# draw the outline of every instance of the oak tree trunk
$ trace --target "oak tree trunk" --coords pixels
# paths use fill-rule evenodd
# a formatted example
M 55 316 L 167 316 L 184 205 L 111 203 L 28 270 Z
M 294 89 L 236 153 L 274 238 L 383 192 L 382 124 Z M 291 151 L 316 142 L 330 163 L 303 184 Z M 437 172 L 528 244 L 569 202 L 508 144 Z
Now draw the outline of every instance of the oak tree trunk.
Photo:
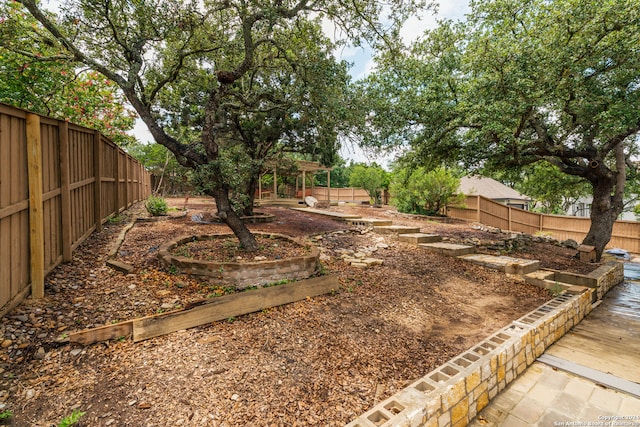
M 594 188 L 593 195 L 593 201 L 591 211 L 591 225 L 588 233 L 582 244 L 594 246 L 596 249 L 596 261 L 599 262 L 604 251 L 605 247 L 610 240 L 612 233 L 613 225 L 617 218 L 621 210 L 618 210 L 613 207 L 611 201 L 611 186 L 602 185 Z
M 253 252 L 258 251 L 259 247 L 254 235 L 249 230 L 245 224 L 238 215 L 232 208 L 229 199 L 228 191 L 224 189 L 212 189 L 207 193 L 215 198 L 218 214 L 218 215 L 224 223 L 228 225 L 240 242 L 241 246 L 248 252 Z
M 614 149 L 616 165 L 617 170 L 613 171 L 597 161 L 592 162 L 592 169 L 587 177 L 593 186 L 593 200 L 591 210 L 591 225 L 588 233 L 583 242 L 584 245 L 594 246 L 596 250 L 596 262 L 600 261 L 605 248 L 611 238 L 614 223 L 624 208 L 624 190 L 626 181 L 625 158 L 622 144 L 618 144 Z
M 248 179 L 246 189 L 246 193 L 248 200 L 246 204 L 243 208 L 242 214 L 245 216 L 252 216 L 254 213 L 254 208 L 255 194 L 258 188 L 259 181 L 257 180 L 259 179 L 257 175 L 252 174 Z

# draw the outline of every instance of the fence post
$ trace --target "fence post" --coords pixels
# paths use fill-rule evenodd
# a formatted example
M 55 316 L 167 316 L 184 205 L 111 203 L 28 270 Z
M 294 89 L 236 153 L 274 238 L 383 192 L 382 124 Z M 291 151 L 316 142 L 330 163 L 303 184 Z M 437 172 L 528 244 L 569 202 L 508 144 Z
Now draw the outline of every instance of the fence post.
M 511 231 L 512 231 L 512 209 L 509 205 L 508 207 L 508 230 Z
M 68 262 L 72 260 L 72 231 L 71 214 L 70 171 L 69 148 L 69 126 L 67 121 L 58 121 L 59 143 L 60 150 L 59 154 L 61 190 L 61 199 L 62 253 L 64 262 Z
M 144 177 L 144 172 L 143 167 L 141 163 L 137 163 L 137 164 L 139 171 L 139 200 L 142 200 L 144 197 L 144 185 L 143 181 Z
M 476 212 L 477 218 L 477 222 L 480 223 L 481 223 L 481 206 L 480 208 L 481 201 L 481 197 L 479 196 L 474 196 L 476 197 L 477 213 Z
M 30 113 L 26 115 L 26 129 L 27 151 L 29 196 L 30 253 L 30 266 L 31 294 L 33 298 L 44 298 L 44 236 L 42 166 L 42 150 L 40 126 L 40 116 Z
M 129 206 L 129 155 L 125 153 L 124 167 L 123 165 L 124 175 L 124 209 L 126 210 Z
M 115 216 L 119 215 L 120 209 L 120 182 L 119 167 L 120 149 L 117 145 L 114 150 L 114 175 L 115 189 L 114 187 L 115 211 Z
M 543 232 L 544 228 L 544 214 L 539 214 L 539 231 L 542 232 Z
M 94 185 L 94 213 L 95 231 L 101 231 L 102 227 L 101 208 L 101 198 L 102 194 L 101 171 L 102 163 L 101 154 L 101 135 L 98 131 L 94 131 L 94 176 L 95 180 Z

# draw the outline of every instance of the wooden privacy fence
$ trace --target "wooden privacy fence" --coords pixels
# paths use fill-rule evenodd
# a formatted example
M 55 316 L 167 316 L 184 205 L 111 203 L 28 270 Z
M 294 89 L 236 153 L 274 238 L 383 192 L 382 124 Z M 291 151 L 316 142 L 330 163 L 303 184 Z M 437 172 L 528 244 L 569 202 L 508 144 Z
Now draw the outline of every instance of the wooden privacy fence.
M 352 187 L 344 188 L 330 188 L 318 186 L 314 186 L 313 188 L 306 190 L 311 190 L 309 194 L 319 200 L 346 201 L 369 201 L 370 199 L 369 195 L 364 189 Z
M 0 315 L 21 302 L 30 292 L 35 299 L 44 296 L 44 278 L 59 262 L 72 260 L 72 251 L 94 231 L 101 229 L 105 220 L 151 194 L 149 175 L 137 161 L 98 132 L 66 122 L 31 113 L 0 103 Z
M 447 215 L 454 218 L 470 220 L 505 230 L 530 234 L 543 233 L 550 233 L 553 238 L 560 240 L 572 239 L 581 243 L 587 234 L 591 223 L 590 218 L 540 214 L 504 205 L 482 196 L 474 195 L 467 195 L 465 202 L 465 208 L 447 206 Z M 640 223 L 633 221 L 615 221 L 613 228 L 612 237 L 607 248 L 621 248 L 634 253 L 640 253 Z

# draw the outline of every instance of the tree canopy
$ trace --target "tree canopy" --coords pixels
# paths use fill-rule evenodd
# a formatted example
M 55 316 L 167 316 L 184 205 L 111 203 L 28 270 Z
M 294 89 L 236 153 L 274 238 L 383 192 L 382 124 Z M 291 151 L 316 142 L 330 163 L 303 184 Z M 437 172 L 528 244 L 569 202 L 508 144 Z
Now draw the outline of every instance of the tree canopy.
M 593 199 L 591 214 L 592 226 L 583 243 L 595 246 L 599 257 L 610 238 L 613 223 L 623 208 L 623 194 L 631 156 L 637 153 L 637 141 L 640 124 L 640 11 L 635 0 L 479 0 L 472 2 L 472 11 L 464 23 L 443 22 L 399 57 L 380 56 L 378 71 L 362 84 L 363 98 L 370 106 L 368 142 L 376 146 L 403 145 L 411 148 L 413 158 L 423 164 L 433 166 L 444 160 L 460 161 L 466 168 L 488 171 L 517 169 L 539 162 L 547 162 L 562 172 L 590 182 Z
M 370 197 L 372 204 L 377 206 L 382 203 L 382 190 L 388 188 L 389 184 L 389 175 L 385 170 L 376 164 L 373 164 L 369 166 L 364 164 L 355 164 L 350 168 L 349 185 L 355 187 L 362 187 Z
M 247 250 L 257 250 L 257 244 L 232 207 L 229 198 L 231 192 L 251 197 L 251 184 L 267 153 L 302 150 L 330 156 L 340 129 L 339 124 L 345 110 L 346 67 L 332 57 L 333 44 L 320 31 L 322 19 L 332 22 L 356 45 L 364 40 L 394 47 L 399 25 L 415 10 L 426 6 L 424 0 L 395 0 L 389 3 L 375 0 L 359 0 L 347 3 L 331 0 L 210 0 L 206 1 L 148 0 L 69 0 L 62 4 L 61 20 L 56 21 L 41 10 L 36 0 L 21 0 L 23 4 L 69 57 L 99 72 L 119 86 L 156 141 L 174 153 L 179 163 L 194 170 L 209 195 L 215 197 L 219 215 L 231 228 Z M 380 19 L 382 12 L 389 14 L 384 25 Z
M 35 19 L 25 12 L 18 2 L 7 2 L 0 7 L 0 38 L 3 42 L 0 48 L 0 101 L 14 106 L 59 119 L 68 121 L 98 130 L 120 146 L 127 147 L 136 140 L 128 133 L 133 127 L 136 113 L 127 106 L 124 98 L 116 85 L 95 71 L 87 70 L 86 66 L 72 61 L 57 61 L 62 52 L 51 39 L 43 36 L 44 30 Z

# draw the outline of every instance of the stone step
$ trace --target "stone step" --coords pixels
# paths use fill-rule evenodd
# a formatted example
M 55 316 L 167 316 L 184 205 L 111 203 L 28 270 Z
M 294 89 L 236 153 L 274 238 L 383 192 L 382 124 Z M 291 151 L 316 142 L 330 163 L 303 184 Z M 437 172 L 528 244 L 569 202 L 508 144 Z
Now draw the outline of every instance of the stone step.
M 407 234 L 399 234 L 399 240 L 405 242 L 410 243 L 416 245 L 423 243 L 432 243 L 439 242 L 442 240 L 441 236 L 435 234 L 415 233 L 409 233 Z
M 539 270 L 540 262 L 536 260 L 522 259 L 506 256 L 497 256 L 482 254 L 473 254 L 458 257 L 460 258 L 479 265 L 506 273 L 511 274 L 525 275 L 533 272 Z
M 386 226 L 390 226 L 393 224 L 392 220 L 387 220 L 375 218 L 357 218 L 353 219 L 347 219 L 344 221 L 348 224 L 356 226 L 375 227 Z
M 370 267 L 383 264 L 383 260 L 374 258 L 345 258 L 344 261 L 348 264 L 355 267 L 364 268 L 370 268 Z
M 389 225 L 387 226 L 377 226 L 373 228 L 373 231 L 380 234 L 402 234 L 419 233 L 421 228 L 415 227 L 396 225 Z
M 531 272 L 524 275 L 525 282 L 532 285 L 545 288 L 545 281 L 554 281 L 555 276 L 555 272 L 547 270 L 536 270 L 538 271 Z
M 438 253 L 449 256 L 458 257 L 464 255 L 475 253 L 477 247 L 466 245 L 450 243 L 439 242 L 435 243 L 424 243 L 417 245 L 430 251 Z

